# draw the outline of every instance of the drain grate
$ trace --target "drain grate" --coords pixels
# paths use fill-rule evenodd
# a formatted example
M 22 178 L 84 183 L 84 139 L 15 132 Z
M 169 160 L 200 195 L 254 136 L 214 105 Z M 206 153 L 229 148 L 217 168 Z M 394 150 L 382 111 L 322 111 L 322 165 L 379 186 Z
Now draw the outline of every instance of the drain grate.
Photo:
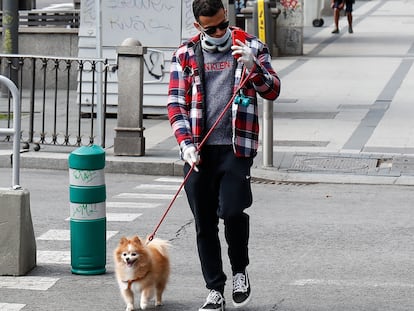
M 305 186 L 318 184 L 318 182 L 308 182 L 292 181 L 281 181 L 276 183 L 278 184 L 276 185 L 280 185 L 295 186 Z
M 311 182 L 291 181 L 278 181 L 270 179 L 264 178 L 252 177 L 251 180 L 252 183 L 257 184 L 265 184 L 280 185 L 299 186 L 303 186 L 315 184 L 319 183 L 317 182 Z
M 292 164 L 289 170 L 306 171 L 337 171 L 344 172 L 361 173 L 365 173 L 370 170 L 374 170 L 377 166 L 378 159 L 368 158 L 342 157 L 344 156 L 321 156 L 317 157 L 303 156 L 295 156 Z
M 414 173 L 414 160 L 413 158 L 403 157 L 396 157 L 392 160 L 392 164 L 391 164 L 393 172 L 394 171 L 400 172 L 403 174 L 409 175 L 413 175 Z
M 275 180 L 263 178 L 255 177 L 251 177 L 251 182 L 255 184 L 275 184 L 276 182 Z

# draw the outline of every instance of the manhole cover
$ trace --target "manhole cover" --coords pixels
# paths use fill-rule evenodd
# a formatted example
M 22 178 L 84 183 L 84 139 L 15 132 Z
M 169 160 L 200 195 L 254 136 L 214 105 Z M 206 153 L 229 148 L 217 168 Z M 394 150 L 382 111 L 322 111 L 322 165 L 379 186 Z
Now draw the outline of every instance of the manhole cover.
M 347 157 L 329 156 L 316 157 L 302 156 L 296 156 L 291 166 L 291 170 L 308 171 L 330 171 L 353 172 L 360 172 L 358 173 L 366 172 L 371 169 L 375 169 L 377 164 L 378 159 L 360 158 Z

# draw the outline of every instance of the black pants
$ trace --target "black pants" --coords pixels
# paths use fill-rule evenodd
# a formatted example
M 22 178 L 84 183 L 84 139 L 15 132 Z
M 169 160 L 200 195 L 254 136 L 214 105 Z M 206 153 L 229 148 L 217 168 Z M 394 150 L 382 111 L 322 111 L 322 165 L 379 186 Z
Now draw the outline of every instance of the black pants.
M 243 211 L 252 204 L 250 169 L 253 162 L 252 158 L 236 158 L 231 146 L 212 146 L 206 145 L 201 152 L 201 162 L 198 166 L 200 172 L 192 172 L 186 184 L 185 189 L 190 207 L 194 216 L 195 222 L 198 251 L 203 274 L 207 288 L 223 292 L 226 280 L 226 276 L 223 271 L 220 240 L 218 234 L 219 217 L 224 220 L 225 236 L 228 246 L 228 252 L 233 274 L 244 271 L 249 262 L 248 251 L 249 229 L 249 216 Z M 184 168 L 185 176 L 190 168 L 187 163 Z

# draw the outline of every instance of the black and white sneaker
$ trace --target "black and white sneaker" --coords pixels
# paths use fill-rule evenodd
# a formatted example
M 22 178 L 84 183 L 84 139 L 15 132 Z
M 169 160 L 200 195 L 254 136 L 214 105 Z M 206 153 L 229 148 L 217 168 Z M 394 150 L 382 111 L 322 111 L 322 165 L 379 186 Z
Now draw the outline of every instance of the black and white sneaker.
M 219 292 L 215 290 L 211 290 L 208 296 L 207 295 L 206 301 L 203 306 L 198 310 L 201 311 L 224 311 L 225 303 L 225 299 L 224 299 L 222 294 Z
M 233 293 L 232 297 L 233 301 L 233 305 L 237 308 L 243 307 L 244 306 L 250 301 L 251 295 L 251 290 L 247 272 L 243 273 L 238 273 L 233 276 Z

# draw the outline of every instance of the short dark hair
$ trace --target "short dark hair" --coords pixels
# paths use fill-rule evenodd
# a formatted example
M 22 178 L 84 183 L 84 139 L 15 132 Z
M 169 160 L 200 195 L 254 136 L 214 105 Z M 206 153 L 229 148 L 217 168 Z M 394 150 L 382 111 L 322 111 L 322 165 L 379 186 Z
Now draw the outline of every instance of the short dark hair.
M 193 13 L 195 18 L 198 23 L 199 21 L 199 17 L 202 16 L 208 16 L 210 17 L 215 15 L 220 9 L 224 9 L 224 6 L 221 0 L 194 0 L 192 4 Z

